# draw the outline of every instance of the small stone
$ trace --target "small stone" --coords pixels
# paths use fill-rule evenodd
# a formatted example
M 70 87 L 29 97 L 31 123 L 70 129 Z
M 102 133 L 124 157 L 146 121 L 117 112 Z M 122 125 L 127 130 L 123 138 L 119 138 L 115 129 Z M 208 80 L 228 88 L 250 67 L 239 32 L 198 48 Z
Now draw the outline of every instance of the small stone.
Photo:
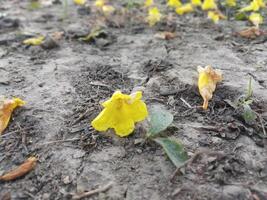
M 68 184 L 72 182 L 69 176 L 65 176 L 63 179 L 63 183 L 66 184 Z

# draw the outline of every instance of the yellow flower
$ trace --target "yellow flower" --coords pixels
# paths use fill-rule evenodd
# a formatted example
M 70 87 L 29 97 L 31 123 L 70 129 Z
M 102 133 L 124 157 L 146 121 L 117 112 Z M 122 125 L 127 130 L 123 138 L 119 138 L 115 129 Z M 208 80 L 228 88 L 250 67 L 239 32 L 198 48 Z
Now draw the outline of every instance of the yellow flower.
M 186 13 L 189 13 L 194 11 L 194 9 L 191 3 L 187 3 L 181 6 L 182 7 L 177 7 L 175 11 L 176 11 L 177 14 L 182 15 Z
M 148 15 L 147 20 L 150 26 L 154 26 L 157 22 L 159 22 L 162 16 L 157 7 L 152 7 L 154 8 L 150 8 L 148 11 Z
M 179 1 L 181 0 L 168 0 L 167 5 L 170 7 L 176 8 L 182 5 L 183 4 Z
M 148 7 L 153 5 L 154 3 L 154 1 L 152 0 L 146 0 L 144 4 L 145 7 Z
M 226 18 L 223 14 L 218 11 L 209 11 L 208 14 L 208 18 L 212 20 L 214 23 L 219 23 L 217 22 L 221 19 L 226 19 Z
M 0 134 L 5 130 L 8 125 L 11 115 L 13 111 L 16 107 L 19 107 L 25 105 L 25 102 L 22 100 L 18 98 L 15 98 L 11 99 L 4 99 L 0 100 Z
M 253 0 L 249 5 L 241 9 L 240 8 L 240 12 L 256 11 L 257 11 L 261 8 L 264 8 L 265 6 L 265 2 L 264 4 L 263 0 Z
M 213 92 L 214 92 L 216 88 L 216 84 L 221 81 L 222 81 L 222 72 L 219 70 L 214 70 L 211 66 L 207 66 L 204 68 L 203 68 L 200 66 L 198 66 L 198 69 L 197 69 L 199 73 L 198 85 L 199 91 L 204 101 L 202 108 L 206 110 L 208 107 L 208 101 L 212 98 Z
M 226 5 L 230 7 L 235 7 L 236 5 L 236 0 L 226 0 Z
M 115 10 L 115 8 L 113 6 L 109 5 L 104 5 L 102 8 L 103 13 L 107 15 L 108 15 L 114 12 Z
M 43 40 L 44 42 L 45 37 L 44 36 L 40 36 L 35 38 L 30 38 L 23 41 L 23 44 L 37 46 L 41 44 L 42 44 Z
M 105 0 L 96 0 L 94 4 L 96 7 L 101 8 L 105 5 Z
M 217 9 L 217 4 L 216 6 L 215 0 L 204 0 L 203 4 L 202 5 L 202 10 L 208 10 Z
M 73 0 L 75 4 L 80 5 L 84 5 L 86 2 L 86 0 Z
M 263 23 L 263 16 L 262 18 L 261 14 L 257 13 L 254 13 L 254 12 L 250 14 L 249 19 L 256 27 L 260 26 L 258 25 Z
M 91 123 L 94 128 L 99 131 L 105 131 L 109 128 L 113 128 L 115 131 L 115 133 L 121 137 L 127 136 L 133 132 L 135 127 L 135 122 L 139 122 L 145 119 L 148 115 L 146 104 L 141 100 L 142 96 L 142 92 L 138 91 L 130 95 L 126 95 L 121 93 L 120 91 L 116 91 L 109 100 L 105 101 L 102 105 L 104 108 L 103 110 Z
M 202 2 L 201 0 L 191 0 L 192 5 L 197 6 L 201 6 Z

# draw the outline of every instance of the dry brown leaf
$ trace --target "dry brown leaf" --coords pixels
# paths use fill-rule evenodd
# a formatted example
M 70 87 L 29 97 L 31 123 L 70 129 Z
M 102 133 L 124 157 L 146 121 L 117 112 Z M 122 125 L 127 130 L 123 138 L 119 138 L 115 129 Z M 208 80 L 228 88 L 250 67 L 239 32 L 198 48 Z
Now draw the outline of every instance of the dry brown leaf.
M 198 85 L 199 89 L 199 91 L 204 101 L 202 108 L 206 110 L 208 107 L 208 101 L 211 99 L 216 88 L 216 84 L 221 81 L 222 81 L 222 73 L 220 70 L 216 70 L 211 67 L 212 66 L 207 66 L 204 68 L 203 68 L 200 66 L 199 65 L 197 69 L 199 73 Z
M 241 31 L 237 32 L 237 36 L 238 35 L 245 38 L 250 39 L 254 39 L 262 35 L 263 35 L 267 34 L 267 33 L 263 31 L 256 27 L 250 27 L 252 28 L 245 29 Z
M 176 34 L 172 32 L 170 32 L 164 31 L 166 32 L 162 32 L 155 34 L 155 37 L 161 39 L 166 40 L 170 40 L 175 38 L 176 36 Z
M 8 125 L 11 115 L 13 111 L 16 107 L 22 106 L 26 103 L 25 102 L 18 98 L 15 98 L 11 99 L 0 99 L 0 135 L 5 130 Z
M 36 165 L 37 161 L 37 158 L 35 157 L 30 157 L 22 164 L 13 170 L 12 170 L 9 172 L 8 172 L 2 176 L 0 176 L 0 181 L 11 181 L 21 177 L 25 175 L 31 171 L 32 170 L 33 170 Z

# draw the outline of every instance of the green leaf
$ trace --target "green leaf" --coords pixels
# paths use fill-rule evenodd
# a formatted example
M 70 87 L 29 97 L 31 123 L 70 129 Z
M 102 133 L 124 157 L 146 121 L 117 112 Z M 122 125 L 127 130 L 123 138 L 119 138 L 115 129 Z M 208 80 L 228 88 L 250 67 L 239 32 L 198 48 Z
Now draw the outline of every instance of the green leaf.
M 254 121 L 255 123 L 255 121 L 257 117 L 255 113 L 248 104 L 243 104 L 243 110 L 244 108 L 242 115 L 243 118 L 247 124 L 252 124 Z
M 149 114 L 150 129 L 149 130 L 147 134 L 147 137 L 153 137 L 155 136 L 166 129 L 173 121 L 173 115 L 168 111 L 158 106 L 153 106 L 150 111 Z
M 235 19 L 238 20 L 243 21 L 248 19 L 246 18 L 248 18 L 244 12 L 240 12 L 235 15 Z
M 156 142 L 162 146 L 170 160 L 171 160 L 176 167 L 178 167 L 182 165 L 187 159 L 188 161 L 188 156 L 182 144 L 178 139 L 170 137 L 171 138 L 158 138 L 152 139 Z

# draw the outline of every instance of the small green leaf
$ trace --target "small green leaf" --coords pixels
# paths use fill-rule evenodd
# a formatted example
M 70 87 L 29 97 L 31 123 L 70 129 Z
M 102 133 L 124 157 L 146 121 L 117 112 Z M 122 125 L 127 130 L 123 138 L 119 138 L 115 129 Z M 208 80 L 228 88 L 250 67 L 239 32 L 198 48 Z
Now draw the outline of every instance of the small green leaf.
M 248 19 L 246 18 L 248 18 L 244 12 L 240 12 L 235 15 L 235 19 L 238 20 L 243 21 Z
M 182 144 L 178 139 L 174 138 L 170 137 L 172 138 L 158 138 L 152 139 L 156 142 L 162 146 L 170 160 L 171 160 L 176 167 L 178 167 L 182 165 L 187 159 L 188 161 L 188 156 Z
M 171 113 L 164 109 L 158 106 L 153 106 L 150 111 L 149 114 L 150 129 L 149 130 L 147 134 L 147 137 L 153 137 L 155 136 L 166 129 L 172 122 L 173 120 L 173 116 Z
M 243 110 L 244 108 L 242 115 L 242 116 L 246 123 L 251 124 L 254 122 L 255 122 L 255 121 L 257 117 L 255 113 L 248 104 L 243 104 Z

